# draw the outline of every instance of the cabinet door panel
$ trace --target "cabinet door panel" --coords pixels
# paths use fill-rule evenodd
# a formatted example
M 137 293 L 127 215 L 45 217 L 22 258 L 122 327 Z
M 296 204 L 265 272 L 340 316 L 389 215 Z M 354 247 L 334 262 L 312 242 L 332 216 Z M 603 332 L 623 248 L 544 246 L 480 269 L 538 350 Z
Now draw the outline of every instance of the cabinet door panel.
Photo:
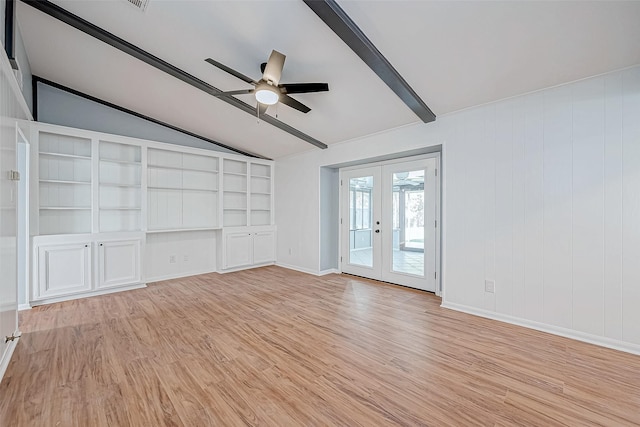
M 228 234 L 225 239 L 225 264 L 224 268 L 231 268 L 248 265 L 252 263 L 252 236 L 248 233 L 236 233 L 232 234 Z
M 253 234 L 253 263 L 257 264 L 275 261 L 275 236 L 273 232 L 261 232 Z
M 99 280 L 98 287 L 101 288 L 137 283 L 141 281 L 140 268 L 140 240 L 132 240 L 130 241 L 117 241 L 100 243 L 99 248 Z
M 35 298 L 41 298 L 72 294 L 91 290 L 91 243 L 84 243 L 44 246 L 38 247 L 38 285 Z

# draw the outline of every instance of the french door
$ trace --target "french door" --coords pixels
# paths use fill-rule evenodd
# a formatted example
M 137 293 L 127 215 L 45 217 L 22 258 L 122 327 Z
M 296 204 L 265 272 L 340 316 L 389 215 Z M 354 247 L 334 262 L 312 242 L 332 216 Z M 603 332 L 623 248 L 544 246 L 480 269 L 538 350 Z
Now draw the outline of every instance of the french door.
M 437 292 L 438 238 L 438 179 L 437 172 L 438 156 L 417 160 L 384 164 L 369 167 L 341 169 L 341 272 L 389 282 L 433 292 Z

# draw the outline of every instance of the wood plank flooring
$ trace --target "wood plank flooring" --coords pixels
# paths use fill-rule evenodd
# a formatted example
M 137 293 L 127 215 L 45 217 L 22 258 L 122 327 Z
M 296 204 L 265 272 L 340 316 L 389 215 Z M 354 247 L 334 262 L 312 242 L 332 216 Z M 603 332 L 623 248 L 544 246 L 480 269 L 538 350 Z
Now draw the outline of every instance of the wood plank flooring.
M 223 275 L 212 274 L 151 284 L 149 288 L 43 306 L 20 314 L 23 334 L 0 388 L 0 426 L 314 426 L 453 425 L 514 426 L 640 425 L 640 357 L 440 308 L 440 299 L 427 293 L 342 275 L 316 277 L 273 266 Z

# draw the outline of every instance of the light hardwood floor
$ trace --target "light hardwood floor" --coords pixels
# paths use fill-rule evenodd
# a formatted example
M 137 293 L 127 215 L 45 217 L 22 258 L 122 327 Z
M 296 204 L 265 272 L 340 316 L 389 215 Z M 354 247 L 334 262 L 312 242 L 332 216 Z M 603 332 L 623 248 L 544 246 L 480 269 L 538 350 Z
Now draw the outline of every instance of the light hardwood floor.
M 608 425 L 640 425 L 640 357 L 440 308 L 440 299 L 431 294 L 348 276 L 332 275 L 319 278 L 274 266 L 223 275 L 213 274 L 156 283 L 144 289 L 38 307 L 21 315 L 23 335 L 0 388 L 0 426 L 204 426 L 265 425 L 269 426 L 488 425 Z

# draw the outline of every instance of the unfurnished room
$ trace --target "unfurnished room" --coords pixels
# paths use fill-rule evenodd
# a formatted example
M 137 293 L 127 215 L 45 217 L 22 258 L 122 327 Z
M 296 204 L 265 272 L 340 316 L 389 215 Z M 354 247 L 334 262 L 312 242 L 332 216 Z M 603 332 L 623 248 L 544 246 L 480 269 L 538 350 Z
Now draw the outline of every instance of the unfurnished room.
M 0 427 L 79 426 L 640 426 L 640 1 L 267 0 L 0 0 Z

